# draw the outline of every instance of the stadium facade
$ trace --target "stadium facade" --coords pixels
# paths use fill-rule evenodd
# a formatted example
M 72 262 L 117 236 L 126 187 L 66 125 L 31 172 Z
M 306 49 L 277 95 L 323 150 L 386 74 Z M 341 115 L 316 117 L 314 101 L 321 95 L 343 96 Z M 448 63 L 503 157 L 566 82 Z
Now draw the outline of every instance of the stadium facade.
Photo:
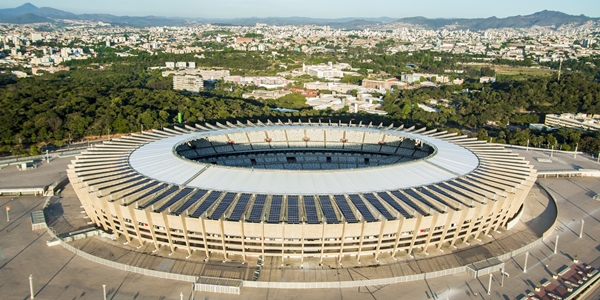
M 267 122 L 186 126 L 135 134 L 110 141 L 89 149 L 74 160 L 66 172 L 87 214 L 96 225 L 127 240 L 188 252 L 201 251 L 208 259 L 211 254 L 254 256 L 300 257 L 337 258 L 368 255 L 378 258 L 382 254 L 410 254 L 416 249 L 425 251 L 430 247 L 452 246 L 505 226 L 517 215 L 536 178 L 536 172 L 527 161 L 501 146 L 454 134 L 432 130 L 359 124 L 282 122 Z

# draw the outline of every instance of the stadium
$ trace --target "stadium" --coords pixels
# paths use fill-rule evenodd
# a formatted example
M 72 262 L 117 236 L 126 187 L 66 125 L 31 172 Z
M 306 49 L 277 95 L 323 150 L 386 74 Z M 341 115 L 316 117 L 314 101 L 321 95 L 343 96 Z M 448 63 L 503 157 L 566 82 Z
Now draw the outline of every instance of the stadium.
M 209 124 L 168 128 L 121 137 L 91 148 L 74 159 L 66 172 L 87 214 L 97 226 L 129 242 L 148 243 L 174 251 L 201 252 L 208 259 L 214 254 L 227 259 L 233 256 L 271 256 L 285 258 L 333 258 L 370 256 L 410 254 L 417 250 L 426 252 L 429 247 L 453 246 L 507 226 L 518 217 L 523 202 L 536 179 L 536 172 L 527 161 L 501 146 L 450 133 L 431 130 L 367 124 L 284 122 L 272 122 Z

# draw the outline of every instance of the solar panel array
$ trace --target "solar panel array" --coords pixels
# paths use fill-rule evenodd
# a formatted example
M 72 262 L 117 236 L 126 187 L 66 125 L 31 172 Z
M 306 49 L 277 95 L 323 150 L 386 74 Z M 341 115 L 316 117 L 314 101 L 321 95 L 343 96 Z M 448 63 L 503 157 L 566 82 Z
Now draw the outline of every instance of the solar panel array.
M 343 195 L 335 195 L 334 198 L 335 201 L 346 221 L 350 223 L 356 223 L 359 221 L 358 220 L 351 209 Z
M 155 211 L 160 212 L 162 212 L 173 204 L 185 197 L 194 190 L 190 188 L 185 188 L 181 190 L 164 204 L 157 210 Z
M 179 215 L 182 213 L 191 206 L 204 196 L 207 192 L 206 190 L 198 190 L 181 206 L 174 212 L 175 215 Z
M 453 180 L 448 180 L 450 181 L 446 181 L 443 183 L 452 187 L 456 190 L 461 190 L 461 189 L 469 191 L 473 193 L 482 196 L 480 197 L 485 197 L 485 195 L 480 192 L 478 187 L 475 187 L 470 184 L 462 185 Z
M 372 205 L 388 220 L 394 220 L 395 218 L 384 206 L 373 194 L 363 194 L 363 197 Z
M 412 214 L 410 214 L 401 206 L 388 194 L 385 192 L 380 192 L 376 194 L 384 201 L 390 205 L 397 211 L 401 214 L 406 218 L 413 218 Z
M 132 186 L 135 187 L 139 187 L 127 193 L 122 196 L 123 198 L 137 193 L 146 189 L 151 188 L 159 184 L 161 182 L 154 181 L 146 185 L 143 185 L 151 181 L 150 180 L 150 179 L 144 179 Z
M 455 206 L 448 203 L 448 202 L 432 193 L 430 190 L 426 189 L 423 188 L 418 191 L 432 199 L 434 199 L 449 208 L 453 208 Z
M 422 209 L 415 203 L 399 191 L 395 191 L 390 193 L 404 203 L 408 205 L 420 214 L 425 216 L 430 215 Z
M 407 190 L 403 190 L 406 194 L 412 197 L 418 201 L 437 211 L 439 211 L 431 202 L 426 199 L 420 194 L 418 193 L 414 190 L 410 189 L 405 189 Z
M 222 193 L 213 191 L 200 205 L 192 214 L 191 217 L 197 218 L 199 217 L 209 209 L 216 201 L 219 198 L 221 194 Z
M 443 190 L 439 187 L 434 185 L 430 186 L 428 186 L 429 189 L 447 197 L 463 204 L 463 205 L 467 205 L 467 204 L 460 200 L 459 197 L 454 196 Z
M 320 224 L 316 208 L 314 196 L 303 196 L 304 203 L 307 221 L 308 224 Z
M 140 200 L 145 198 L 151 195 L 158 193 L 165 188 L 164 187 L 162 184 L 154 188 L 149 191 L 145 192 L 142 196 L 138 197 L 137 200 Z M 147 207 L 147 204 L 146 206 L 143 207 Z
M 287 223 L 292 224 L 298 224 L 299 222 L 298 196 L 292 195 L 294 196 L 288 196 L 287 199 L 287 209 L 288 207 Z
M 374 217 L 371 212 L 360 197 L 359 195 L 355 194 L 351 195 L 349 195 L 349 198 L 354 205 L 358 210 L 363 217 L 365 221 L 370 222 L 378 221 L 376 220 L 378 219 Z M 346 219 L 348 220 L 347 216 Z
M 238 200 L 238 201 L 228 219 L 230 221 L 239 221 L 244 213 L 246 209 L 246 207 L 250 199 L 251 195 L 249 194 L 242 194 Z
M 282 204 L 282 200 L 283 196 L 279 195 L 273 195 L 272 198 L 269 215 L 267 222 L 270 223 L 279 223 L 280 221 L 280 216 Z
M 261 221 L 263 209 L 266 201 L 267 196 L 265 195 L 256 195 L 255 201 L 252 210 L 248 219 L 249 222 L 252 222 L 257 223 Z
M 209 218 L 212 219 L 219 219 L 227 209 L 233 201 L 236 195 L 235 193 L 227 193 L 213 212 Z
M 144 208 L 149 207 L 153 205 L 159 201 L 163 199 L 163 197 L 169 196 L 172 192 L 173 193 L 179 189 L 179 186 L 175 185 L 172 186 L 159 196 L 155 195 L 153 196 L 154 198 L 147 203 L 142 206 L 141 204 L 140 207 L 140 208 Z M 142 199 L 144 198 L 139 198 Z
M 330 199 L 329 196 L 323 195 L 319 195 L 319 199 L 321 203 L 322 212 L 326 218 L 327 223 L 332 224 L 336 224 L 340 222 L 336 214 Z

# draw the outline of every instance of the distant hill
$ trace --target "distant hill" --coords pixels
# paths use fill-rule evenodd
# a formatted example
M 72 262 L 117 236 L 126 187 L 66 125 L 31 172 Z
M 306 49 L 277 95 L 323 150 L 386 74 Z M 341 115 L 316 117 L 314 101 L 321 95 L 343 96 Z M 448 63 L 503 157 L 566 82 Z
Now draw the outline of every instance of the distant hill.
M 492 17 L 488 18 L 466 19 L 430 19 L 422 17 L 415 17 L 399 19 L 397 22 L 412 24 L 434 29 L 438 29 L 450 25 L 454 25 L 461 29 L 480 30 L 499 28 L 529 28 L 533 26 L 553 26 L 558 27 L 567 24 L 575 24 L 580 25 L 590 21 L 599 22 L 600 18 L 592 18 L 582 15 L 578 16 L 570 15 L 561 12 L 544 10 L 530 15 L 522 16 L 515 16 L 504 18 L 500 18 Z
M 21 14 L 16 16 L 12 16 L 0 15 L 0 23 L 25 24 L 38 23 L 53 22 L 53 20 L 45 17 L 40 16 L 30 13 L 24 13 L 26 14 Z
M 397 19 L 387 17 L 375 18 L 343 18 L 331 19 L 300 17 L 236 18 L 229 19 L 217 18 L 213 19 L 207 18 L 172 18 L 152 16 L 116 16 L 108 14 L 76 14 L 48 7 L 39 8 L 29 2 L 16 8 L 0 9 L 0 23 L 14 23 L 23 24 L 28 23 L 51 22 L 55 19 L 98 21 L 119 25 L 140 27 L 145 26 L 179 26 L 209 23 L 239 26 L 252 26 L 258 23 L 264 23 L 270 25 L 310 25 L 329 26 L 333 28 L 358 29 L 374 26 L 384 23 L 396 22 L 417 25 L 428 28 L 437 29 L 447 26 L 453 26 L 461 29 L 480 30 L 495 28 L 528 28 L 534 26 L 554 26 L 558 27 L 565 24 L 583 24 L 590 21 L 599 22 L 600 18 L 591 18 L 583 15 L 577 16 L 570 15 L 560 12 L 544 10 L 531 15 L 502 18 L 495 17 L 471 19 L 430 19 L 423 17 L 416 17 Z

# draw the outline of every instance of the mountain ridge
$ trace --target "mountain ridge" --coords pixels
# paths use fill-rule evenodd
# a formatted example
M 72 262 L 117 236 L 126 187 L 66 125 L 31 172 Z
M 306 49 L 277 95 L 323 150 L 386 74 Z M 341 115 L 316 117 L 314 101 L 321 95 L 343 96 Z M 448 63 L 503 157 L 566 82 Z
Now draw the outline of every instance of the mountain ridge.
M 226 24 L 236 26 L 252 26 L 258 23 L 264 23 L 270 25 L 309 25 L 328 26 L 335 28 L 356 29 L 370 27 L 387 23 L 402 23 L 420 26 L 432 29 L 438 29 L 450 26 L 459 29 L 481 30 L 501 28 L 530 28 L 534 26 L 542 26 L 559 27 L 566 24 L 576 24 L 581 25 L 591 21 L 600 23 L 600 18 L 593 18 L 583 15 L 575 16 L 556 11 L 545 10 L 528 15 L 520 15 L 503 18 L 498 18 L 494 16 L 486 18 L 437 18 L 431 19 L 421 16 L 402 18 L 381 17 L 377 18 L 337 18 L 333 19 L 302 17 L 258 17 L 236 18 L 187 18 L 152 16 L 117 16 L 109 14 L 76 14 L 49 7 L 38 7 L 30 3 L 26 3 L 18 7 L 12 8 L 0 9 L 0 23 L 12 23 L 19 24 L 49 22 L 59 19 L 94 21 L 100 21 L 117 25 L 138 27 L 149 26 L 181 26 L 197 24 L 213 23 Z

